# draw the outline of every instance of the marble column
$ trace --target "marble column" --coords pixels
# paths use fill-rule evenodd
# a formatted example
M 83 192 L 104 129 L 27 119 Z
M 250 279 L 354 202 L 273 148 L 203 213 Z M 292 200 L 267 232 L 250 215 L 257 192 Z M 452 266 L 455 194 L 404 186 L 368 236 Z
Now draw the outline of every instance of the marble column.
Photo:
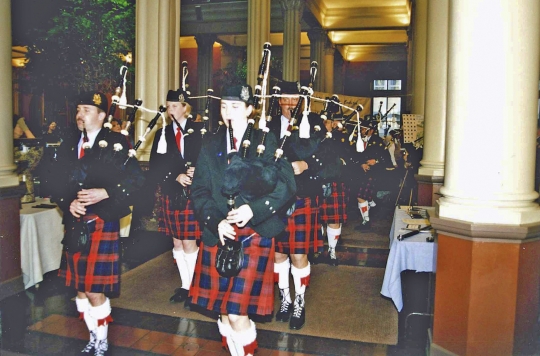
M 263 48 L 264 43 L 270 41 L 270 12 L 271 14 L 270 0 L 260 0 L 256 1 L 248 1 L 248 30 L 247 34 L 248 38 L 247 49 L 247 84 L 248 84 L 254 87 L 257 83 L 257 77 L 262 56 Z
M 12 119 L 13 107 L 12 97 L 11 36 L 11 6 L 9 1 L 1 1 L 0 6 L 0 53 L 0 81 L 4 84 L 0 86 L 0 107 L 2 115 L 0 119 L 0 241 L 0 299 L 23 290 L 21 263 L 20 258 L 21 254 L 20 243 L 20 220 L 19 213 L 21 196 L 26 189 L 19 187 L 18 176 L 14 173 L 15 167 L 13 155 L 13 128 Z
M 334 63 L 335 47 L 327 40 L 327 45 L 324 50 L 324 66 L 323 64 L 324 71 L 319 73 L 322 82 L 323 77 L 324 79 L 324 84 L 323 91 L 329 93 L 334 93 L 334 87 L 333 83 L 334 75 Z
M 213 60 L 213 46 L 217 38 L 217 36 L 213 34 L 203 34 L 195 36 L 197 44 L 197 74 L 198 78 L 197 93 L 199 96 L 207 94 L 207 89 L 212 88 Z
M 283 17 L 284 26 L 283 33 L 283 80 L 290 81 L 298 81 L 300 78 L 300 56 L 301 34 L 301 19 L 305 1 L 303 0 L 279 0 L 281 6 Z
M 437 194 L 443 182 L 444 178 L 445 132 L 446 121 L 448 42 L 448 12 L 449 0 L 429 2 L 427 16 L 427 38 L 426 61 L 426 80 L 424 122 L 424 145 L 423 156 L 417 177 L 418 187 L 418 205 L 433 206 L 437 198 Z
M 0 187 L 18 186 L 19 182 L 17 175 L 14 173 L 15 167 L 13 157 L 13 130 L 12 117 L 13 109 L 11 53 L 11 7 L 9 2 L 2 2 L 0 5 L 0 14 L 3 19 L 0 25 L 4 30 L 0 31 L 0 78 L 5 78 L 1 80 L 4 84 L 0 86 L 0 106 L 3 117 L 0 121 L 0 134 L 2 137 L 0 140 Z
M 310 62 L 316 61 L 318 65 L 317 76 L 314 85 L 314 90 L 316 91 L 325 92 L 325 74 L 326 70 L 325 61 L 325 48 L 327 45 L 328 40 L 328 36 L 327 31 L 321 28 L 316 28 L 308 31 L 307 34 L 310 41 Z
M 430 219 L 437 232 L 438 246 L 432 354 L 487 355 L 532 354 L 529 347 L 537 345 L 540 272 L 540 242 L 538 235 L 540 224 L 540 209 L 535 201 L 539 194 L 534 191 L 535 150 L 540 52 L 540 2 L 527 0 L 504 0 L 496 2 L 481 0 L 451 0 L 449 4 L 449 38 L 445 177 L 436 215 Z
M 179 49 L 180 27 L 180 0 L 137 0 L 136 7 L 136 38 L 135 65 L 135 97 L 143 100 L 143 107 L 157 111 L 161 105 L 165 105 L 167 90 L 179 88 L 180 82 L 180 54 Z M 135 139 L 142 135 L 155 114 L 138 110 L 135 128 Z M 137 156 L 140 161 L 148 161 L 154 134 L 157 128 L 161 127 L 161 122 L 159 122 L 138 149 Z
M 425 102 L 426 52 L 427 22 L 427 14 L 428 0 L 418 0 L 414 2 L 413 26 L 412 55 L 413 62 L 412 65 L 412 94 L 411 113 L 414 114 L 423 115 Z

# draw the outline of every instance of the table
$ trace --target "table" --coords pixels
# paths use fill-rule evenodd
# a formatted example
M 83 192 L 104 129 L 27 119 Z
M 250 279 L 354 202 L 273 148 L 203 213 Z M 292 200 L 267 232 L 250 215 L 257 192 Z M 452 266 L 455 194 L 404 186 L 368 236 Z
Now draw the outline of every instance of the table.
M 403 299 L 401 285 L 401 272 L 405 270 L 413 270 L 417 272 L 435 272 L 436 268 L 437 245 L 436 242 L 426 242 L 426 237 L 430 236 L 430 233 L 421 233 L 400 241 L 397 239 L 398 235 L 408 232 L 408 230 L 403 230 L 407 225 L 402 219 L 411 219 L 406 210 L 396 207 L 390 235 L 390 249 L 381 290 L 382 295 L 392 299 L 398 311 L 401 311 L 403 307 Z M 434 212 L 433 208 L 429 207 L 427 212 Z
M 23 203 L 20 213 L 21 237 L 21 264 L 25 289 L 27 289 L 43 281 L 43 275 L 48 272 L 59 269 L 62 250 L 63 245 L 61 243 L 64 233 L 64 228 L 62 224 L 62 214 L 59 208 L 34 208 L 34 206 L 41 204 L 51 204 L 49 199 L 37 198 L 35 203 Z

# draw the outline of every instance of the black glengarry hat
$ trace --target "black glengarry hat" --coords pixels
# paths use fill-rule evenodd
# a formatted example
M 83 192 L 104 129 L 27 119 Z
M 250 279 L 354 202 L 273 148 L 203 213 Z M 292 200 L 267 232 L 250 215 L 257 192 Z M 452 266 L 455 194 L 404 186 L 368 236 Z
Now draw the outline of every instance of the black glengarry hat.
M 292 82 L 290 81 L 281 81 L 277 83 L 277 86 L 281 89 L 281 93 L 284 94 L 300 94 L 300 91 L 301 87 L 299 82 L 297 81 Z
M 249 105 L 253 105 L 253 94 L 251 86 L 246 84 L 242 85 L 237 85 L 225 87 L 223 88 L 221 98 L 222 100 L 226 100 L 241 101 Z
M 106 113 L 108 112 L 108 99 L 104 94 L 100 92 L 91 91 L 89 92 L 85 92 L 80 95 L 76 105 L 90 105 L 95 106 L 100 109 Z
M 181 88 L 176 90 L 169 90 L 167 94 L 166 101 L 173 102 L 189 103 L 189 92 L 185 91 L 184 92 Z
M 377 119 L 369 117 L 362 120 L 360 122 L 360 126 L 363 127 L 370 129 L 377 130 L 378 126 L 378 122 Z

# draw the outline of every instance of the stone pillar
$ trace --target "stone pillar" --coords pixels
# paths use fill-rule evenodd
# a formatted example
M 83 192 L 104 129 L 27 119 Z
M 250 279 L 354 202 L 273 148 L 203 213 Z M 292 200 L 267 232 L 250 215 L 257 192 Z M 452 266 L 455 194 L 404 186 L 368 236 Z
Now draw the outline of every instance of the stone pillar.
M 180 83 L 180 57 L 179 48 L 180 26 L 180 0 L 137 0 L 136 7 L 136 41 L 135 62 L 135 97 L 143 99 L 143 107 L 157 111 L 160 105 L 165 105 L 167 90 L 179 88 Z M 139 110 L 137 114 L 135 129 L 135 140 L 144 133 L 150 121 L 156 114 Z M 148 161 L 152 144 L 153 136 L 156 128 L 161 127 L 161 123 L 155 126 L 153 133 L 147 134 L 146 141 L 142 143 L 137 152 L 137 156 L 140 161 Z
M 425 92 L 426 60 L 426 47 L 427 25 L 427 14 L 428 0 L 417 0 L 414 4 L 413 24 L 412 57 L 413 61 L 412 66 L 412 101 L 411 114 L 424 115 Z
M 257 84 L 257 77 L 262 55 L 263 47 L 264 43 L 270 41 L 270 12 L 271 14 L 270 0 L 259 0 L 257 1 L 248 1 L 248 30 L 247 34 L 248 38 L 247 49 L 247 83 L 253 87 Z
M 16 167 L 13 158 L 13 132 L 12 115 L 13 111 L 12 80 L 11 53 L 11 7 L 9 2 L 2 2 L 0 5 L 0 14 L 4 20 L 2 20 L 0 26 L 5 29 L 0 32 L 0 78 L 5 78 L 1 80 L 4 84 L 0 86 L 0 106 L 3 117 L 0 121 L 0 134 L 2 137 L 0 140 L 0 187 L 6 187 L 17 186 L 19 182 L 18 178 L 14 171 Z
M 325 92 L 325 74 L 326 70 L 325 61 L 325 47 L 327 46 L 328 38 L 327 31 L 321 28 L 316 28 L 308 31 L 307 34 L 310 41 L 310 62 L 316 61 L 318 65 L 317 76 L 314 85 L 314 90 L 316 91 Z
M 345 62 L 343 58 L 340 53 L 335 51 L 334 64 L 334 70 L 333 71 L 334 75 L 332 83 L 334 88 L 334 92 L 339 93 L 343 93 L 344 91 L 344 83 L 343 85 L 344 74 Z
M 418 183 L 418 204 L 425 206 L 434 206 L 437 195 L 444 179 L 445 132 L 446 120 L 448 44 L 448 0 L 429 2 L 427 17 L 427 38 L 425 102 L 424 119 L 424 143 L 423 158 L 416 178 Z
M 449 37 L 445 178 L 438 204 L 438 215 L 430 219 L 438 234 L 438 247 L 432 354 L 485 355 L 534 354 L 527 347 L 537 345 L 540 272 L 540 241 L 537 236 L 540 225 L 540 209 L 534 201 L 539 195 L 534 190 L 535 149 L 540 51 L 540 2 L 524 0 L 489 2 L 482 0 L 454 0 L 449 3 Z
M 334 73 L 334 62 L 335 48 L 328 40 L 324 52 L 324 66 L 323 64 L 324 71 L 319 73 L 320 80 L 324 79 L 324 84 L 323 91 L 329 93 L 334 93 L 334 87 L 333 83 Z
M 198 80 L 197 91 L 199 96 L 207 94 L 207 89 L 212 88 L 213 60 L 213 45 L 217 38 L 217 36 L 213 34 L 203 34 L 195 36 L 197 44 L 197 74 Z
M 290 81 L 298 81 L 300 78 L 300 65 L 301 21 L 305 0 L 279 0 L 282 10 L 284 26 L 283 33 L 283 80 Z
M 18 176 L 13 172 L 16 168 L 13 158 L 13 127 L 12 122 L 13 104 L 12 100 L 11 33 L 11 6 L 9 1 L 1 1 L 0 6 L 0 55 L 0 82 L 4 83 L 0 87 L 0 107 L 2 115 L 0 119 L 0 241 L 0 299 L 8 295 L 14 294 L 24 289 L 21 276 L 22 275 L 20 258 L 21 254 L 20 245 L 20 218 L 19 213 L 21 196 L 25 189 L 19 189 L 19 183 Z

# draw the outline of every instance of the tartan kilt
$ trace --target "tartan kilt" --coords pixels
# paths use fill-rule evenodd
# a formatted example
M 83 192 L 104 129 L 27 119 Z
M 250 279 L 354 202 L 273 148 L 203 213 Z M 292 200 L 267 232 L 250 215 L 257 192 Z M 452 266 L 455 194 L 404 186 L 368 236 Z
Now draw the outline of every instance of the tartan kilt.
M 291 216 L 285 216 L 283 220 L 286 226 L 285 230 L 276 241 L 276 252 L 284 254 L 305 254 L 318 252 L 322 252 L 324 242 L 322 238 L 322 234 L 319 223 L 319 209 L 316 204 L 316 200 L 313 200 L 309 197 L 302 198 L 297 197 L 295 204 L 295 210 Z
M 346 193 L 345 183 L 340 183 L 332 182 L 332 194 L 328 197 L 318 197 L 320 210 L 319 213 L 321 223 L 327 224 L 346 223 L 347 220 Z
M 192 303 L 209 310 L 223 314 L 246 315 L 254 315 L 266 316 L 273 314 L 274 300 L 274 282 L 273 278 L 274 260 L 274 239 L 262 237 L 249 227 L 245 227 L 237 230 L 237 234 L 243 242 L 244 254 L 244 264 L 238 276 L 229 278 L 219 276 L 215 265 L 215 260 L 218 246 L 208 246 L 201 242 L 199 253 L 195 269 L 194 279 L 190 292 Z M 253 234 L 252 238 L 245 239 Z
M 94 214 L 88 214 L 84 216 L 84 221 L 90 221 L 95 218 L 95 221 L 88 223 L 91 240 L 90 249 L 88 253 L 77 252 L 73 254 L 65 250 L 63 252 L 58 275 L 66 280 L 66 286 L 73 286 L 78 292 L 109 293 L 118 293 L 120 289 L 119 248 L 119 220 L 106 222 Z
M 366 175 L 366 177 L 360 181 L 359 187 L 357 193 L 357 198 L 360 198 L 364 200 L 369 201 L 373 200 L 373 199 L 375 192 L 375 179 L 374 177 L 370 175 Z
M 175 238 L 181 240 L 200 240 L 201 236 L 201 231 L 193 209 L 193 203 L 189 198 L 186 205 L 186 209 L 180 210 L 170 210 L 170 200 L 168 195 L 161 195 L 158 213 L 158 231 L 166 234 L 166 236 Z

